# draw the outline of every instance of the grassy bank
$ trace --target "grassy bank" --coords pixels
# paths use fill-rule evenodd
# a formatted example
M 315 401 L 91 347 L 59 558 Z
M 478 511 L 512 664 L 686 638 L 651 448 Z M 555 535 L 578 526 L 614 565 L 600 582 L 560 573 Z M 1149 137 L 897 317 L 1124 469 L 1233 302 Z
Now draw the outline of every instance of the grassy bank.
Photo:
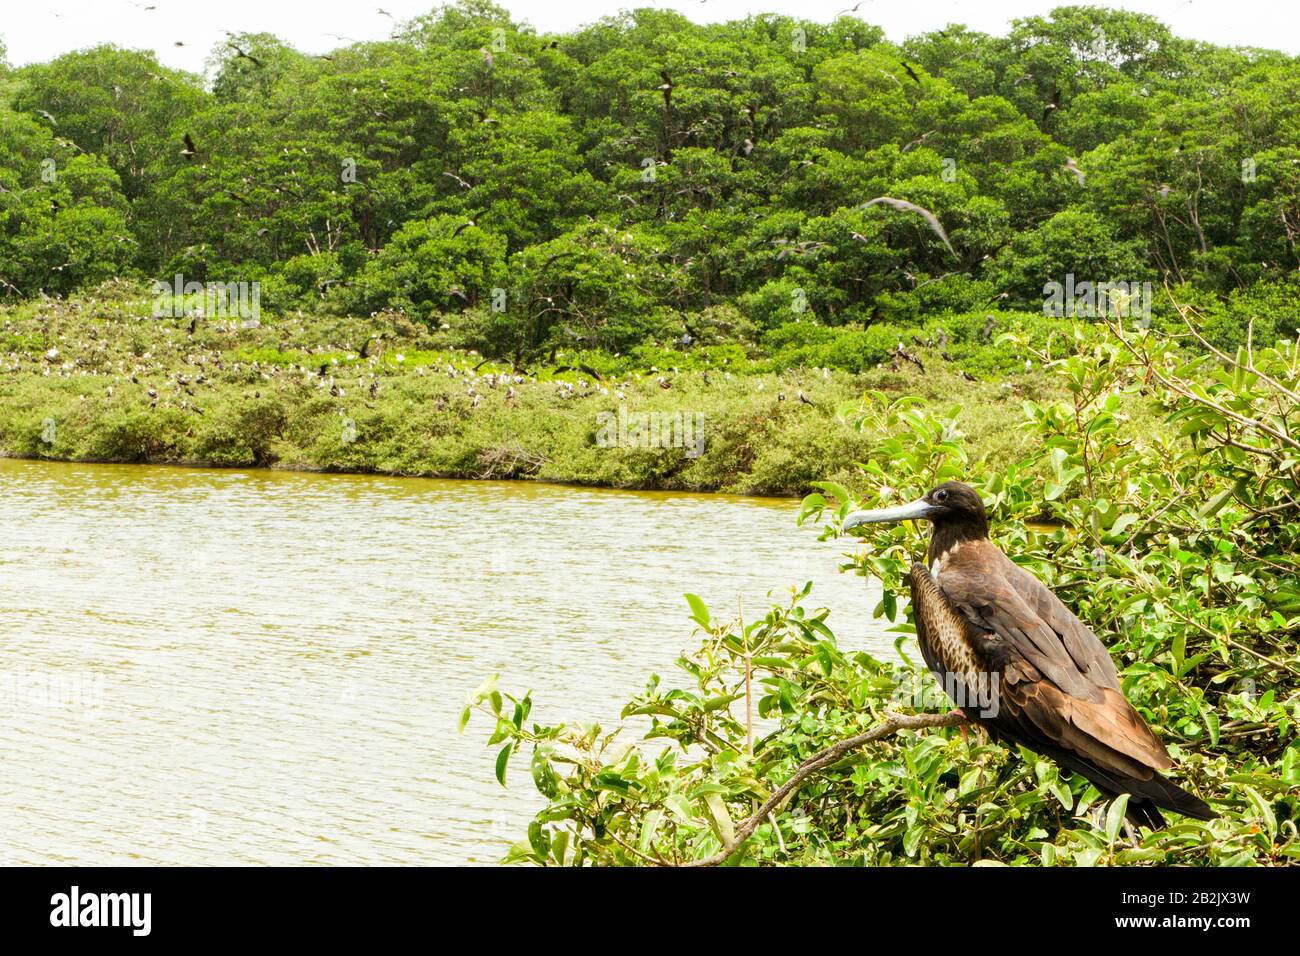
M 849 478 L 886 436 L 857 421 L 865 392 L 916 396 L 933 412 L 961 404 L 958 421 L 982 467 L 997 469 L 1024 456 L 1021 403 L 1059 395 L 1060 385 L 1014 358 L 1015 371 L 972 381 L 968 367 L 989 361 L 955 344 L 929 345 L 921 335 L 906 344 L 905 352 L 864 371 L 786 367 L 749 347 L 658 353 L 657 364 L 635 367 L 630 356 L 578 356 L 559 353 L 545 368 L 513 369 L 449 345 L 447 335 L 393 314 L 346 318 L 263 315 L 257 327 L 208 318 L 150 319 L 147 300 L 125 296 L 98 296 L 77 300 L 36 302 L 0 311 L 0 453 L 72 461 L 142 462 L 386 473 L 415 476 L 530 479 L 620 487 L 789 495 L 804 494 L 815 480 Z M 658 412 L 660 422 L 702 424 L 702 454 L 692 447 L 636 447 L 636 438 L 607 428 L 622 409 L 625 419 Z M 988 345 L 985 353 L 1011 354 L 1013 347 Z

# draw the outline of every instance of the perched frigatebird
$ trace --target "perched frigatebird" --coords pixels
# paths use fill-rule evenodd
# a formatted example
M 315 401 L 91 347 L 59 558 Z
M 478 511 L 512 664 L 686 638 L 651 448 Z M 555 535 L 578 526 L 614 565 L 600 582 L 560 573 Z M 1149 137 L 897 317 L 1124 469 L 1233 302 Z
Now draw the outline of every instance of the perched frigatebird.
M 1207 804 L 1159 774 L 1174 765 L 1167 751 L 1123 694 L 1114 663 L 1100 640 L 1047 586 L 1013 562 L 989 540 L 987 517 L 980 496 L 969 485 L 949 480 L 908 505 L 850 513 L 843 522 L 844 530 L 870 523 L 925 519 L 933 524 L 926 565 L 912 564 L 910 583 L 917 637 L 925 661 L 956 705 L 995 740 L 1022 745 L 1083 776 L 1109 798 L 1128 793 L 1127 817 L 1132 824 L 1162 828 L 1161 808 L 1206 821 L 1217 816 Z

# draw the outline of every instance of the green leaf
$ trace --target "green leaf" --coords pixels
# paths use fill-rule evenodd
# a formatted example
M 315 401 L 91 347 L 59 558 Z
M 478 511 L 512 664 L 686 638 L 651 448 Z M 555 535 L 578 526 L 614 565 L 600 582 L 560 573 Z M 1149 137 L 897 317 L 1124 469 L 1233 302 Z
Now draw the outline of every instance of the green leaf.
M 904 852 L 910 857 L 915 857 L 923 832 L 923 827 L 918 824 L 907 827 L 904 836 Z
M 1233 494 L 1233 489 L 1231 487 L 1214 496 L 1199 509 L 1199 515 L 1206 518 L 1211 517 L 1218 513 L 1231 498 Z
M 1140 516 L 1132 513 L 1126 513 L 1119 516 L 1114 522 L 1109 530 L 1112 536 L 1117 537 L 1121 537 L 1127 529 L 1140 520 Z
M 569 839 L 569 834 L 566 830 L 561 830 L 555 834 L 551 849 L 551 853 L 553 857 L 562 867 L 565 864 Z
M 496 777 L 501 786 L 506 786 L 506 781 L 505 776 L 508 762 L 512 752 L 513 744 L 507 744 L 497 755 L 495 767 Z
M 482 682 L 472 695 L 472 701 L 477 702 L 487 698 L 496 691 L 496 687 L 500 676 L 499 674 L 493 674 Z
M 1130 794 L 1124 793 L 1115 798 L 1108 810 L 1105 823 L 1105 831 L 1109 842 L 1113 844 L 1117 838 L 1125 820 L 1125 815 Z
M 1270 803 L 1262 797 L 1260 793 L 1252 787 L 1245 785 L 1244 789 L 1257 815 L 1262 822 L 1270 838 L 1275 840 L 1278 830 L 1278 826 L 1276 816 Z
M 735 835 L 734 825 L 722 795 L 714 790 L 704 794 L 704 800 L 711 814 L 718 836 L 727 847 L 734 843 Z
M 1103 854 L 1104 850 L 1099 847 L 1085 847 L 1076 851 L 1074 857 L 1077 864 L 1081 867 L 1093 867 Z
M 664 803 L 668 810 L 679 820 L 684 823 L 693 824 L 696 820 L 693 810 L 688 800 L 680 793 L 674 793 L 665 798 Z
M 549 852 L 549 842 L 546 831 L 538 821 L 534 820 L 529 824 L 528 835 L 529 845 L 541 862 L 545 861 Z
M 796 519 L 796 524 L 801 526 L 809 517 L 820 515 L 827 508 L 827 500 L 822 494 L 813 493 L 806 496 L 802 501 Z
M 1217 713 L 1213 708 L 1203 705 L 1200 708 L 1200 714 L 1206 725 L 1208 730 L 1211 746 L 1218 746 L 1220 731 L 1220 721 Z
M 1067 812 L 1072 810 L 1074 806 L 1074 800 L 1073 795 L 1069 788 L 1065 783 L 1058 780 L 1050 785 L 1049 789 L 1057 799 L 1061 805 Z
M 1181 673 L 1184 659 L 1186 643 L 1186 632 L 1180 629 L 1175 635 L 1171 647 L 1171 653 L 1174 660 L 1174 668 L 1173 670 L 1176 675 Z
M 659 808 L 654 808 L 647 813 L 643 819 L 638 843 L 638 847 L 641 852 L 647 852 L 651 845 L 663 819 L 663 810 Z
M 707 606 L 701 598 L 694 594 L 687 593 L 685 597 L 692 611 L 692 617 L 702 628 L 709 629 L 711 626 L 711 619 Z
M 724 709 L 736 700 L 744 697 L 743 693 L 720 695 L 707 700 L 703 703 L 702 708 L 705 712 L 712 712 Z
M 841 507 L 853 500 L 853 496 L 841 485 L 835 482 L 827 480 L 828 481 L 817 481 L 811 482 L 812 485 L 833 496 L 838 500 L 838 505 Z

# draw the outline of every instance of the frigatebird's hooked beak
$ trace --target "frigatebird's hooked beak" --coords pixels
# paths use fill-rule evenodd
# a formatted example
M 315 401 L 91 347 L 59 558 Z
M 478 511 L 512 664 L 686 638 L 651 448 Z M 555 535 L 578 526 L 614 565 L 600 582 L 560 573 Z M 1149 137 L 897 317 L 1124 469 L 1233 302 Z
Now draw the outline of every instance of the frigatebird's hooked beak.
M 878 523 L 888 523 L 932 517 L 943 509 L 923 498 L 910 503 L 893 507 L 852 512 L 845 519 L 841 528 L 846 531 L 863 524 Z

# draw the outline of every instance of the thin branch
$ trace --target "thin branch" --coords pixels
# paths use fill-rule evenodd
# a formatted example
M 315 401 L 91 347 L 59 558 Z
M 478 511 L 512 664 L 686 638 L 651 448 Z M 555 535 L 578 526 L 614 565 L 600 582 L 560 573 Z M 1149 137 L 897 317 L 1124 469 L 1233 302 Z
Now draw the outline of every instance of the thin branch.
M 1121 337 L 1120 341 L 1126 349 L 1148 368 L 1149 373 L 1168 389 L 1191 403 L 1212 409 L 1224 417 L 1237 422 L 1246 428 L 1264 432 L 1281 442 L 1293 448 L 1300 449 L 1300 442 L 1289 435 L 1279 431 L 1262 422 L 1255 420 L 1229 409 L 1207 397 L 1197 395 L 1166 378 L 1150 359 L 1150 356 L 1141 354 L 1125 339 Z
M 652 858 L 624 841 L 611 831 L 608 831 L 608 835 L 617 843 L 628 852 L 640 859 L 644 862 L 658 866 L 670 866 L 675 865 L 666 861 L 656 853 L 656 856 Z
M 709 858 L 682 863 L 682 867 L 710 867 L 722 864 L 734 854 L 755 831 L 762 821 L 813 773 L 837 761 L 852 750 L 902 730 L 957 726 L 967 723 L 968 719 L 962 712 L 953 710 L 943 714 L 906 715 L 887 712 L 887 719 L 870 730 L 839 742 L 821 751 L 802 763 L 785 783 L 780 787 L 747 819 L 736 830 L 733 840 L 724 845 L 723 849 Z
M 1273 667 L 1287 671 L 1300 678 L 1300 671 L 1287 664 L 1269 657 L 1262 653 L 1235 639 L 1226 633 L 1218 633 L 1203 624 L 1184 614 L 1175 607 L 1165 604 L 1164 607 L 1186 623 L 1193 626 L 1212 639 L 1222 639 L 1231 646 L 1255 657 L 1259 660 Z
M 1149 377 L 1154 377 L 1167 389 L 1193 404 L 1212 409 L 1227 419 L 1237 422 L 1245 428 L 1261 431 L 1294 448 L 1300 449 L 1300 443 L 1286 433 L 1277 431 L 1264 423 L 1240 414 L 1219 404 L 1209 397 L 1197 395 L 1186 388 L 1167 379 L 1155 365 L 1148 350 L 1139 352 L 1124 333 L 1121 321 L 1112 324 L 1107 318 L 1105 324 L 1125 350 L 1145 368 Z M 1233 360 L 1227 359 L 1234 367 L 1243 368 Z M 1180 316 L 1186 324 L 1191 325 L 1180 310 Z M 1182 309 L 1175 301 L 1175 308 Z M 1247 369 L 1258 375 L 1253 369 Z M 1206 343 L 1209 348 L 1214 348 Z
M 788 852 L 783 839 L 780 828 L 775 817 L 774 813 L 769 813 L 767 817 L 768 821 L 773 828 L 773 832 L 776 837 L 779 848 L 783 855 Z
M 1280 382 L 1261 371 L 1255 366 L 1253 358 L 1253 319 L 1248 326 L 1247 361 L 1244 365 L 1234 357 L 1228 355 L 1209 342 L 1188 318 L 1188 313 L 1197 311 L 1191 306 L 1179 304 L 1175 299 L 1166 279 L 1165 286 L 1166 292 L 1183 322 L 1202 347 L 1213 353 L 1223 361 L 1233 367 L 1241 368 L 1257 376 L 1267 384 L 1296 403 L 1300 403 L 1300 395 L 1288 388 Z
M 745 690 L 746 736 L 747 752 L 751 757 L 754 751 L 753 720 L 752 669 L 751 652 L 747 632 L 744 625 L 743 606 L 738 608 L 740 634 L 743 638 L 745 654 L 744 661 L 745 668 L 744 679 Z

